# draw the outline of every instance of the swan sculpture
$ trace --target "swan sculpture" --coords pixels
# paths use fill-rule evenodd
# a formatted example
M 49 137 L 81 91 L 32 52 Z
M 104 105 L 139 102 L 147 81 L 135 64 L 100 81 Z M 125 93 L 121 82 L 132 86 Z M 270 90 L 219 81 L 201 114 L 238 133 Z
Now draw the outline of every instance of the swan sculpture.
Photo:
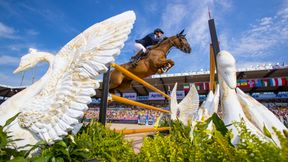
M 287 130 L 284 125 L 280 122 L 278 118 L 263 105 L 237 88 L 236 87 L 236 70 L 235 59 L 228 51 L 222 51 L 217 54 L 218 74 L 219 81 L 220 85 L 221 95 L 221 103 L 223 110 L 223 120 L 226 125 L 231 123 L 235 121 L 239 123 L 242 119 L 245 124 L 250 131 L 261 139 L 265 141 L 271 141 L 264 134 L 264 126 L 266 126 L 270 132 L 274 131 L 272 129 L 273 126 L 280 131 Z M 238 132 L 234 125 L 228 126 L 230 127 L 234 136 L 231 142 L 236 145 L 239 141 L 239 137 Z M 275 139 L 277 138 L 275 134 L 272 134 L 273 139 L 278 146 L 280 146 L 280 142 Z
M 28 144 L 34 144 L 40 140 L 44 140 L 50 143 L 61 138 L 76 127 L 83 116 L 84 111 L 88 109 L 87 104 L 91 102 L 91 96 L 95 96 L 95 89 L 99 88 L 99 83 L 95 80 L 98 75 L 105 72 L 110 63 L 114 62 L 114 58 L 120 53 L 120 49 L 124 46 L 124 41 L 127 39 L 135 20 L 135 15 L 133 11 L 128 11 L 93 25 L 81 33 L 62 48 L 57 55 L 53 55 L 47 52 L 40 52 L 34 49 L 30 49 L 30 52 L 22 57 L 19 66 L 13 73 L 21 72 L 28 69 L 40 62 L 46 61 L 50 64 L 48 70 L 42 78 L 33 84 L 4 102 L 0 107 L 0 113 L 1 115 L 0 124 L 4 125 L 5 121 L 16 114 L 20 113 L 16 120 L 10 124 L 7 130 L 14 139 L 25 139 L 14 143 L 19 147 Z
M 189 91 L 183 100 L 178 104 L 177 99 L 176 90 L 177 92 L 177 83 L 175 83 L 175 84 L 170 96 L 171 96 L 170 106 L 171 112 L 171 118 L 172 120 L 176 120 L 178 118 L 182 123 L 187 126 L 189 120 L 193 121 L 193 113 L 198 109 L 199 105 L 199 96 L 196 88 L 194 84 L 193 83 Z M 177 116 L 177 112 L 179 111 L 179 117 Z

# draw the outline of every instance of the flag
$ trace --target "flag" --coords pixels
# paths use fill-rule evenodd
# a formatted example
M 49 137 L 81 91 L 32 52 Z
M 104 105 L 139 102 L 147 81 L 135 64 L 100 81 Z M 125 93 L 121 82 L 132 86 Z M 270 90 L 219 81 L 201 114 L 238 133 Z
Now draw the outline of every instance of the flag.
M 277 78 L 277 81 L 278 81 L 278 86 L 282 86 L 283 85 L 282 78 L 279 77 L 279 78 Z M 285 82 L 285 81 L 284 81 Z M 285 83 L 284 84 L 285 84 Z
M 209 83 L 207 82 L 203 82 L 203 90 L 209 90 Z
M 195 86 L 198 91 L 201 90 L 202 90 L 202 88 L 201 83 L 195 83 Z
M 249 87 L 248 82 L 247 80 L 240 80 L 240 87 Z
M 283 76 L 282 81 L 283 86 L 288 86 L 288 77 L 284 78 Z M 285 83 L 283 83 L 284 80 Z
M 255 87 L 255 80 L 249 80 L 248 83 L 249 87 L 251 88 Z
M 263 88 L 264 87 L 268 87 L 268 84 L 269 80 L 267 79 L 262 79 Z
M 257 88 L 262 87 L 262 81 L 260 79 L 256 79 L 258 80 L 255 80 L 256 87 L 259 87 Z
M 273 86 L 277 86 L 276 83 L 275 79 L 274 78 L 270 78 L 272 79 L 269 79 L 269 85 L 275 87 Z
M 186 94 L 187 94 L 190 88 L 190 84 L 188 83 L 184 83 L 183 85 L 183 89 L 185 93 Z
M 240 87 L 241 83 L 240 85 L 240 80 L 237 80 L 237 87 Z
M 275 82 L 276 86 L 279 86 L 278 78 L 273 78 L 273 79 Z

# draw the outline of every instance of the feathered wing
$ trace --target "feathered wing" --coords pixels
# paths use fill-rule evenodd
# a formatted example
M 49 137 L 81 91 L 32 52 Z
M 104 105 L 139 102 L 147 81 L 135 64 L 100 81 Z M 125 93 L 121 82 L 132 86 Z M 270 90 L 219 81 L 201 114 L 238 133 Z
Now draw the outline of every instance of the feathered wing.
M 212 113 L 217 113 L 218 111 L 219 104 L 220 98 L 220 88 L 218 83 L 216 86 L 214 97 L 213 106 L 214 109 Z M 211 113 L 210 115 L 212 115 Z
M 194 84 L 193 83 L 191 87 L 190 85 L 190 89 L 188 93 L 185 97 L 179 104 L 179 109 L 180 113 L 179 116 L 179 120 L 185 125 L 189 124 L 188 123 L 188 120 L 192 118 L 194 112 L 198 109 L 199 105 L 199 96 L 196 88 Z
M 219 90 L 219 86 L 218 83 L 215 90 L 215 94 L 213 94 L 213 91 L 210 91 L 207 97 L 205 102 L 202 107 L 202 108 L 207 110 L 207 116 L 204 118 L 207 118 L 211 116 L 212 114 L 217 112 L 218 111 L 219 99 L 219 94 L 220 94 Z
M 214 102 L 214 96 L 213 91 L 210 91 L 207 96 L 204 104 L 200 106 L 202 106 L 201 108 L 207 112 L 208 113 L 202 115 L 206 116 L 205 117 L 205 118 L 209 116 L 212 111 L 214 110 L 213 106 Z
M 48 142 L 55 140 L 61 139 L 61 136 L 66 135 L 68 131 L 73 129 L 73 127 L 79 123 L 79 119 L 83 117 L 84 111 L 88 109 L 87 104 L 91 102 L 91 96 L 95 95 L 95 88 L 99 88 L 99 84 L 95 79 L 95 77 L 102 73 L 106 72 L 107 68 L 106 66 L 113 62 L 115 57 L 120 53 L 120 49 L 124 46 L 124 41 L 127 39 L 135 20 L 135 15 L 133 11 L 128 11 L 91 26 L 72 40 L 62 48 L 56 56 L 53 66 L 53 73 L 49 82 L 38 95 L 31 99 L 25 108 L 22 109 L 22 113 L 18 120 L 20 125 L 29 129 L 40 137 Z
M 100 63 L 105 64 L 110 62 L 104 62 L 107 60 L 107 56 L 111 60 L 109 61 L 113 61 L 114 56 L 119 55 L 120 49 L 124 46 L 123 42 L 127 39 L 130 32 L 133 24 L 136 18 L 133 11 L 128 11 L 110 18 L 99 23 L 94 24 L 69 42 L 59 51 L 58 55 L 67 58 L 72 61 L 76 58 L 80 58 L 80 56 L 90 55 L 96 51 L 97 51 L 98 55 L 94 55 Z M 100 61 L 104 58 L 103 62 Z
M 170 103 L 171 119 L 172 120 L 176 120 L 177 118 L 178 105 L 177 98 L 177 93 L 176 95 L 177 87 L 177 82 L 176 82 L 170 95 L 171 99 Z
M 255 126 L 263 132 L 264 132 L 264 127 L 270 132 L 273 140 L 279 146 L 280 146 L 280 142 L 276 134 L 273 129 L 274 126 L 278 131 L 288 130 L 287 129 L 283 123 L 267 108 L 252 97 L 244 93 L 241 89 L 237 88 L 236 91 L 237 91 L 237 95 L 242 106 L 247 108 L 251 117 L 250 119 Z

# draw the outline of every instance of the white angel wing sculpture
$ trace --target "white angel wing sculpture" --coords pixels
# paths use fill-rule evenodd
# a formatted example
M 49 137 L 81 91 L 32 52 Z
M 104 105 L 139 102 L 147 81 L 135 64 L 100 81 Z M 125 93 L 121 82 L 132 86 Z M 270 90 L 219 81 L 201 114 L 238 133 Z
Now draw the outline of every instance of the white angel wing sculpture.
M 50 65 L 46 74 L 38 81 L 26 89 L 11 98 L 1 105 L 0 112 L 2 114 L 8 112 L 7 118 L 21 111 L 16 123 L 12 123 L 9 130 L 14 138 L 22 138 L 25 134 L 25 140 L 17 143 L 17 146 L 22 146 L 25 144 L 34 144 L 40 139 L 50 142 L 61 139 L 61 137 L 67 134 L 67 131 L 72 130 L 74 126 L 79 123 L 79 119 L 83 117 L 84 111 L 88 109 L 87 104 L 91 102 L 91 96 L 95 95 L 95 88 L 99 88 L 99 83 L 94 79 L 100 74 L 106 72 L 108 65 L 114 61 L 115 56 L 119 55 L 121 49 L 124 45 L 124 41 L 127 39 L 135 20 L 135 15 L 133 11 L 128 11 L 91 26 L 72 40 L 61 49 L 56 56 L 43 52 L 39 52 L 31 49 L 29 53 L 21 58 L 20 66 L 14 72 L 26 70 L 41 61 L 48 61 Z M 1 118 L 1 124 L 6 120 Z M 13 112 L 8 110 L 13 107 Z
M 213 113 L 217 113 L 218 109 L 219 101 L 219 97 L 220 93 L 219 88 L 219 84 L 217 84 L 216 87 L 214 94 L 213 91 L 210 91 L 207 96 L 205 102 L 204 100 L 198 111 L 198 119 L 196 119 L 202 121 L 202 117 L 205 121 L 207 119 L 213 115 Z
M 179 116 L 179 120 L 183 122 L 184 125 L 188 125 L 188 120 L 192 120 L 193 114 L 198 108 L 199 106 L 199 96 L 196 88 L 194 84 L 191 84 L 190 89 L 189 91 L 185 97 L 179 104 L 179 112 L 180 110 Z
M 184 125 L 188 125 L 188 120 L 192 120 L 193 114 L 198 108 L 199 106 L 199 97 L 198 93 L 194 84 L 193 83 L 188 93 L 180 103 L 178 105 L 176 92 L 177 88 L 177 83 L 176 83 L 171 93 L 171 99 L 170 103 L 171 113 L 171 118 L 172 120 L 176 120 L 177 118 L 177 113 L 179 109 L 179 119 Z
M 171 97 L 170 104 L 171 118 L 172 120 L 176 120 L 177 118 L 178 109 L 179 109 L 178 107 L 177 94 L 176 94 L 178 82 L 177 84 L 176 82 L 172 90 L 170 95 Z

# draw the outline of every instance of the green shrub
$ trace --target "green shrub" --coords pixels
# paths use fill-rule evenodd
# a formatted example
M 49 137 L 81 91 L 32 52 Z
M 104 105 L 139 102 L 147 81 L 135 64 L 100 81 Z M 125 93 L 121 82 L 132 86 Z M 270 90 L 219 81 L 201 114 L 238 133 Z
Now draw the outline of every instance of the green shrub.
M 83 161 L 83 159 L 87 159 L 88 157 L 89 150 L 85 149 L 87 148 L 82 148 L 75 142 L 74 137 L 73 135 L 68 135 L 67 137 L 63 138 L 63 140 L 55 142 L 52 146 L 51 144 L 51 146 L 46 143 L 42 141 L 35 146 L 39 147 L 41 150 L 41 154 L 37 156 L 35 156 L 30 160 L 37 162 L 51 162 L 49 161 L 56 162 L 62 162 L 67 161 L 71 162 L 78 161 Z
M 0 126 L 0 161 L 19 161 L 24 162 L 28 160 L 25 160 L 25 156 L 27 156 L 28 155 L 27 150 L 23 150 L 28 146 L 25 146 L 21 148 L 17 148 L 13 143 L 13 142 L 21 140 L 22 139 L 15 139 L 13 140 L 9 134 L 9 132 L 4 131 L 6 126 L 7 127 L 10 124 L 16 119 L 19 114 L 19 113 L 17 114 L 6 121 L 6 123 L 2 126 Z M 21 149 L 21 151 L 20 151 L 16 149 Z
M 91 159 L 96 159 L 102 161 L 132 161 L 135 156 L 132 147 L 130 143 L 125 141 L 123 135 L 116 133 L 108 128 L 106 128 L 98 122 L 91 121 L 88 125 L 84 126 L 80 130 L 77 135 L 69 135 L 62 140 L 57 142 L 50 146 L 46 144 L 38 146 L 41 148 L 41 154 L 33 158 L 32 160 L 38 162 L 42 161 L 46 162 L 55 161 L 70 161 L 68 162 L 81 161 Z
M 193 129 L 193 133 L 190 134 L 191 127 L 183 125 L 179 120 L 173 122 L 166 120 L 162 125 L 168 125 L 172 128 L 169 133 L 158 133 L 153 136 L 145 138 L 140 153 L 136 155 L 133 151 L 131 143 L 124 140 L 124 136 L 109 129 L 94 121 L 85 126 L 83 126 L 77 135 L 69 135 L 61 140 L 50 146 L 42 141 L 33 146 L 31 150 L 27 151 L 17 151 L 13 145 L 13 141 L 7 132 L 3 131 L 5 127 L 11 123 L 17 116 L 15 116 L 8 120 L 4 126 L 0 126 L 0 161 L 6 161 L 23 162 L 27 161 L 44 162 L 57 161 L 61 162 L 68 161 L 70 162 L 94 159 L 101 161 L 155 161 L 159 162 L 166 161 L 251 161 L 288 161 L 288 131 L 282 133 L 274 129 L 281 143 L 281 149 L 271 142 L 264 142 L 260 140 L 254 135 L 250 133 L 243 122 L 237 123 L 233 123 L 240 133 L 240 143 L 234 146 L 230 143 L 232 134 L 217 115 L 213 114 L 208 120 L 201 122 L 197 122 Z M 27 158 L 28 152 L 36 148 L 40 148 L 40 154 L 31 158 Z M 213 120 L 213 130 L 207 130 L 208 125 Z
M 169 135 L 165 136 L 161 134 L 157 134 L 152 138 L 145 138 L 143 145 L 138 156 L 138 161 L 254 161 L 287 161 L 288 157 L 288 144 L 287 131 L 284 136 L 279 132 L 277 133 L 282 145 L 281 149 L 271 142 L 263 142 L 248 131 L 243 122 L 234 124 L 240 132 L 240 143 L 234 147 L 230 142 L 232 134 L 226 127 L 221 119 L 215 114 L 205 122 L 198 122 L 194 128 L 192 142 L 189 133 L 190 131 L 190 127 L 184 126 L 181 122 L 177 121 L 171 122 L 170 125 L 172 128 Z M 212 132 L 206 129 L 210 121 L 214 123 Z
M 83 128 L 80 133 L 79 132 L 75 138 L 75 140 L 79 145 L 79 147 L 84 148 L 89 150 L 89 152 L 88 157 L 92 159 L 93 158 L 95 158 L 102 161 L 134 161 L 135 156 L 136 156 L 133 150 L 132 145 L 130 142 L 124 140 L 124 136 L 121 134 L 117 133 L 110 129 L 105 127 L 101 124 L 97 122 L 93 121 Z

